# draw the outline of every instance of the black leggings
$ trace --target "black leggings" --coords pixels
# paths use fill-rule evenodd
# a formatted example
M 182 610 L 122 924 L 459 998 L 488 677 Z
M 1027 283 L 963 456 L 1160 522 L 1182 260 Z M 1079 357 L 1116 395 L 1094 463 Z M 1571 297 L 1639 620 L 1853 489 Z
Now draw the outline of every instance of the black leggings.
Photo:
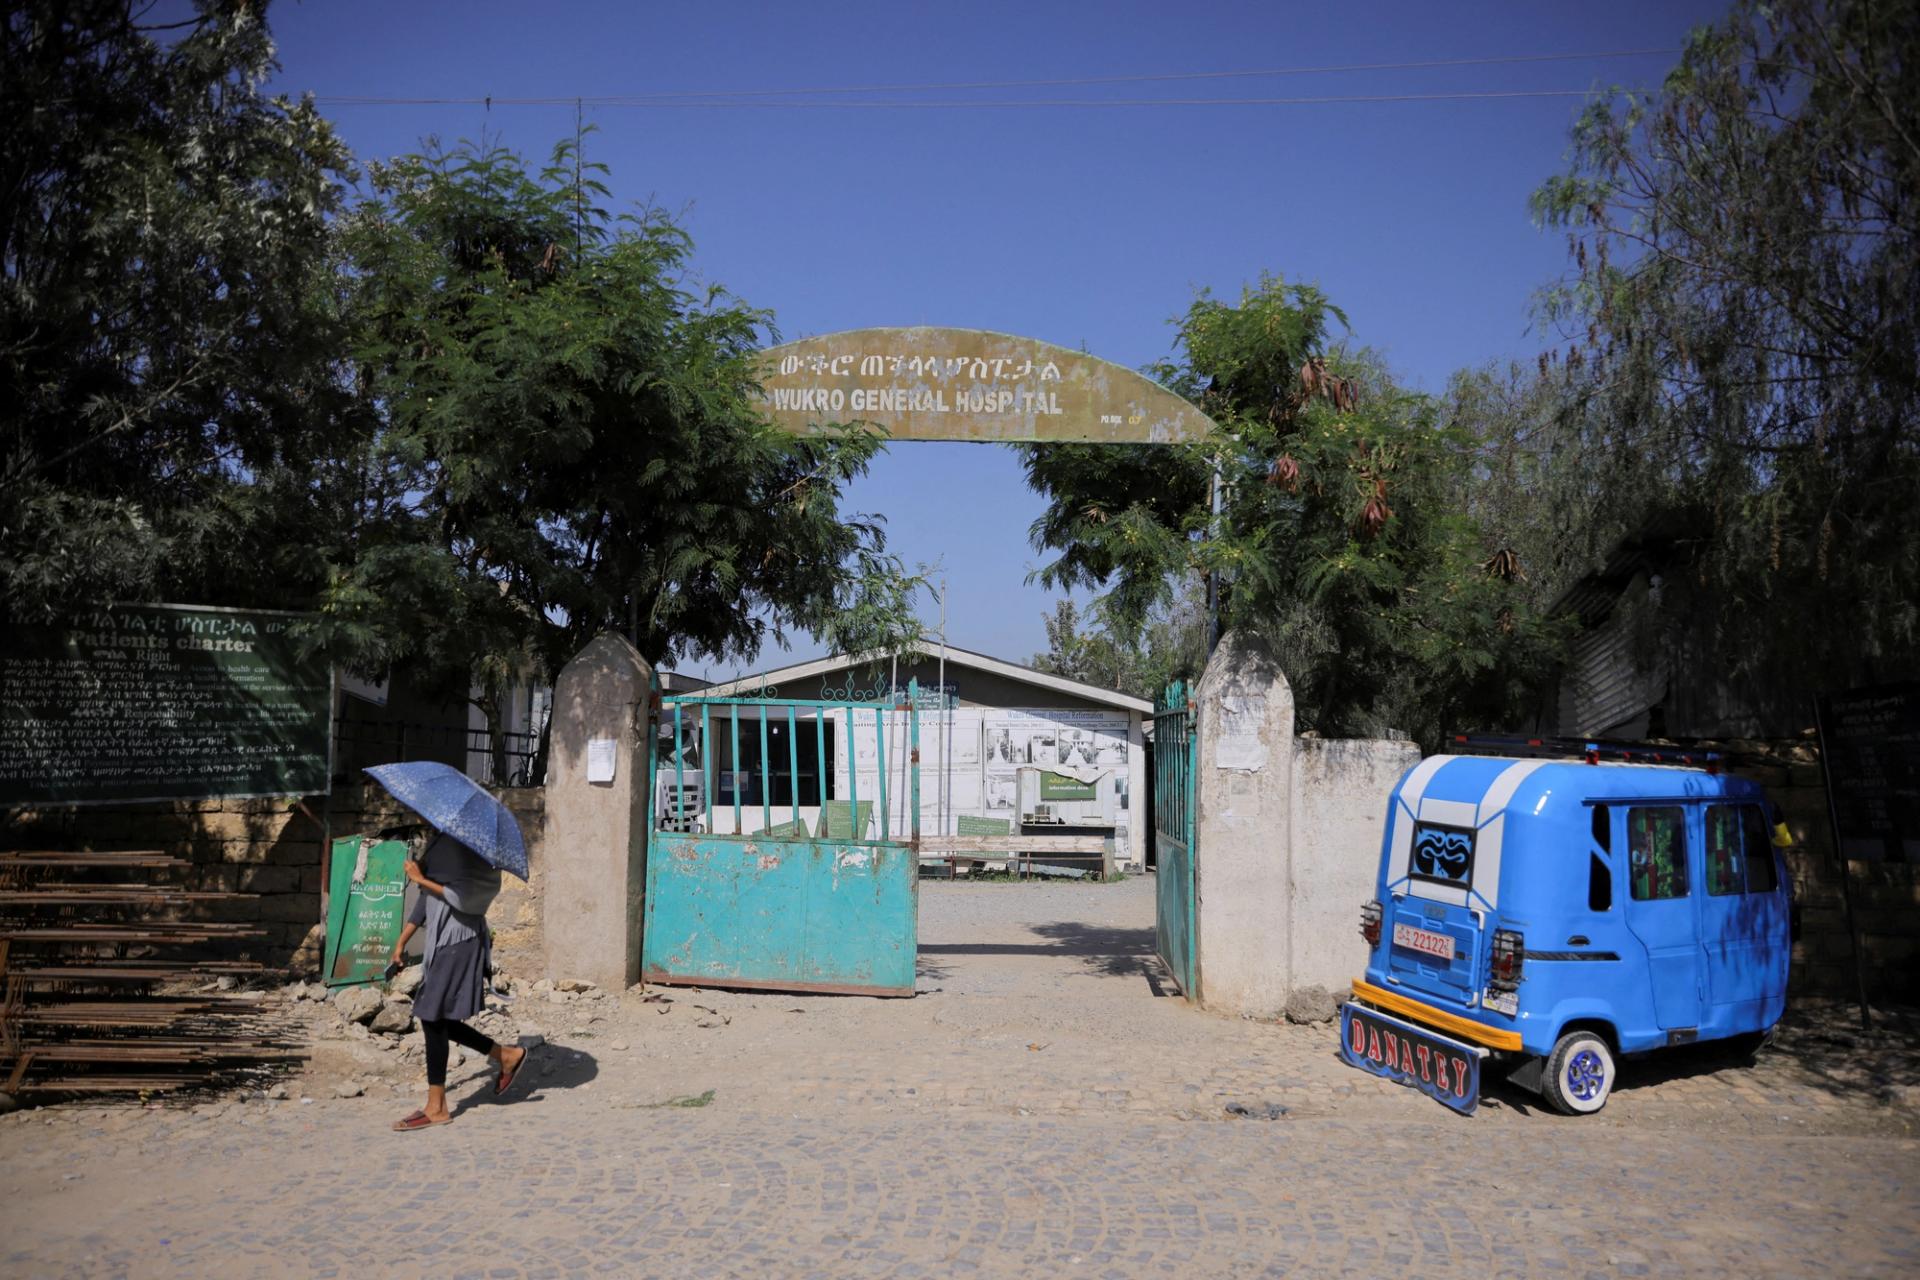
M 444 1020 L 422 1020 L 421 1025 L 424 1036 L 428 1084 L 432 1087 L 441 1087 L 445 1085 L 449 1056 L 449 1040 L 483 1054 L 490 1054 L 496 1047 L 494 1041 L 460 1021 L 448 1019 Z

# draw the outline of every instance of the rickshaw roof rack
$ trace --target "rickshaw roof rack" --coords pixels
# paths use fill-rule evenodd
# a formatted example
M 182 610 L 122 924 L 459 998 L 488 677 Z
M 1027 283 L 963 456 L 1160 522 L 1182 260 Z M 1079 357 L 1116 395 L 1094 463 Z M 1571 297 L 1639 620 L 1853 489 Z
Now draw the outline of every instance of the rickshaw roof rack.
M 1498 756 L 1537 759 L 1578 759 L 1590 764 L 1628 763 L 1703 768 L 1717 774 L 1726 762 L 1724 753 L 1664 742 L 1616 740 L 1579 736 L 1517 735 L 1449 733 L 1444 740 L 1444 748 L 1452 754 Z

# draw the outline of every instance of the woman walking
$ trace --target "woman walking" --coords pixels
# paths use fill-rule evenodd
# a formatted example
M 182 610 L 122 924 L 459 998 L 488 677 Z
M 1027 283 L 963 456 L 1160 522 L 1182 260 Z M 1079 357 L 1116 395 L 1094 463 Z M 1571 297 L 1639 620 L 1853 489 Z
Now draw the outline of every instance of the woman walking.
M 451 1041 L 484 1054 L 499 1068 L 493 1091 L 497 1097 L 509 1092 L 525 1065 L 529 1053 L 521 1047 L 500 1045 L 465 1024 L 483 1008 L 490 953 L 490 935 L 485 922 L 486 911 L 501 890 L 501 872 L 450 836 L 436 833 L 420 859 L 405 862 L 406 877 L 419 889 L 418 898 L 391 958 L 397 963 L 415 930 L 424 930 L 424 975 L 414 998 L 414 1013 L 421 1023 L 425 1040 L 428 1093 L 426 1104 L 393 1125 L 397 1131 L 410 1131 L 450 1122 L 445 1086 Z

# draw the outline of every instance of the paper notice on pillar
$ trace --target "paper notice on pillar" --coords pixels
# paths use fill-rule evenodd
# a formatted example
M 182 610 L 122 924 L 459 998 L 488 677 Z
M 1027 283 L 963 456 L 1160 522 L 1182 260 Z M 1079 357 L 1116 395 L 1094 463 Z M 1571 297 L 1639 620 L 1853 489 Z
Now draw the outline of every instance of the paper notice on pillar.
M 1220 701 L 1219 731 L 1213 747 L 1214 767 L 1221 769 L 1259 770 L 1267 764 L 1268 749 L 1259 732 L 1266 718 L 1266 695 L 1224 695 Z
M 587 780 L 591 783 L 603 783 L 614 781 L 616 764 L 616 739 L 591 739 L 588 744 L 587 757 Z

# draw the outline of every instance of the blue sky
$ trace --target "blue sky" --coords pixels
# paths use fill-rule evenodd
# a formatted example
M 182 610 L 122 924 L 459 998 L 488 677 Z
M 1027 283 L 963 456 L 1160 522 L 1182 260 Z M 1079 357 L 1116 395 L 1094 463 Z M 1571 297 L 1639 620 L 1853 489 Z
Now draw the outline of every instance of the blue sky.
M 874 90 L 757 102 L 1020 102 L 1152 100 L 1151 106 L 961 108 L 586 106 L 590 158 L 608 165 L 616 205 L 649 203 L 678 211 L 695 241 L 698 275 L 776 313 L 784 338 L 872 325 L 944 324 L 1030 335 L 1137 367 L 1168 352 L 1172 319 L 1201 287 L 1229 296 L 1265 270 L 1320 284 L 1349 315 L 1356 340 L 1379 348 L 1412 385 L 1438 391 L 1456 368 L 1536 354 L 1528 298 L 1564 267 L 1564 240 L 1531 224 L 1527 194 L 1563 165 L 1575 97 L 1251 105 L 1171 105 L 1169 99 L 1359 96 L 1557 90 L 1656 83 L 1675 58 L 1661 53 L 1620 58 L 991 89 Z M 1677 48 L 1689 27 L 1718 17 L 1720 3 L 1506 4 L 966 4 L 866 3 L 650 5 L 579 0 L 563 5 L 282 0 L 271 12 L 283 67 L 277 88 L 328 97 L 553 98 L 1208 73 Z M 899 443 L 848 496 L 849 507 L 886 516 L 893 548 L 911 564 L 944 562 L 952 643 L 1016 660 L 1042 648 L 1047 594 L 1023 581 L 1039 560 L 1026 534 L 1040 507 L 1009 451 L 992 445 Z M 486 132 L 537 160 L 573 128 L 574 106 L 322 104 L 359 157 L 379 157 Z M 755 669 L 790 660 L 770 650 Z M 818 652 L 802 637 L 792 658 Z

